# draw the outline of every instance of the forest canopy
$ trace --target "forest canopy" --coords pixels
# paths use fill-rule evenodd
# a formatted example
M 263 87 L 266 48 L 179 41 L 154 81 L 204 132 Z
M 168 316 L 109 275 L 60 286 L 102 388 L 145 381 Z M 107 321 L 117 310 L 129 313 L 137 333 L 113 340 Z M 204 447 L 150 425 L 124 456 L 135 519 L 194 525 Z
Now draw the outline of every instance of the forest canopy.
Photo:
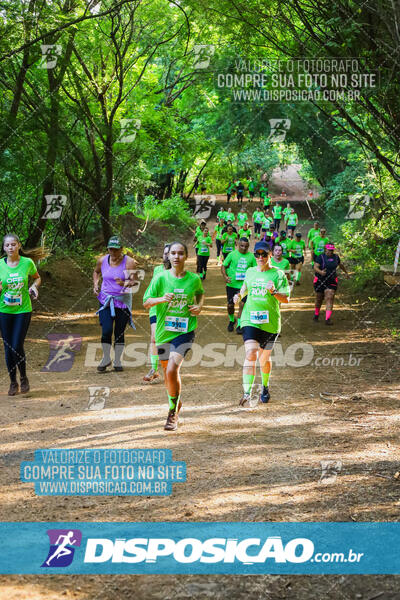
M 0 159 L 1 217 L 4 231 L 17 230 L 28 246 L 39 244 L 43 237 L 64 248 L 78 240 L 87 243 L 100 236 L 105 241 L 115 228 L 116 218 L 130 210 L 143 217 L 149 205 L 183 210 L 196 180 L 206 180 L 209 193 L 224 193 L 230 179 L 268 178 L 276 166 L 297 162 L 302 164 L 302 174 L 307 183 L 319 186 L 326 210 L 334 215 L 345 215 L 350 197 L 369 200 L 363 219 L 345 223 L 342 233 L 352 247 L 354 258 L 362 258 L 376 268 L 380 261 L 392 262 L 400 230 L 400 193 L 399 138 L 400 105 L 398 68 L 400 6 L 385 0 L 350 1 L 254 0 L 205 0 L 200 4 L 191 0 L 1 0 L 0 5 L 0 36 L 1 138 Z M 341 72 L 347 71 L 347 88 L 355 84 L 357 94 L 322 96 L 333 61 L 342 62 Z M 291 89 L 289 74 L 308 99 L 297 101 L 294 96 L 271 99 L 275 87 Z M 284 139 L 273 139 L 271 119 L 285 124 Z M 50 203 L 63 209 L 59 219 L 44 218 Z

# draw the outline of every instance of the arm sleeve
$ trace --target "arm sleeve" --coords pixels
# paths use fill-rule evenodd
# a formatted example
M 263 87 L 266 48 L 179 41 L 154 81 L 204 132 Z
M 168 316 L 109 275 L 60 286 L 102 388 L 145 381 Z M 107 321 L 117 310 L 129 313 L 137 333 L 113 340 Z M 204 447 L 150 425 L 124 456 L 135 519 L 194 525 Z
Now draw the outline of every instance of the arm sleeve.
M 28 273 L 29 275 L 33 275 L 37 273 L 37 268 L 35 264 L 32 259 L 29 259 L 29 268 Z
M 231 254 L 230 252 L 225 259 L 224 258 L 223 265 L 224 267 L 228 267 L 230 264 L 232 259 Z
M 322 265 L 322 255 L 320 255 L 315 257 L 314 262 L 318 264 L 320 268 Z
M 158 284 L 159 277 L 154 278 L 156 279 L 152 279 L 144 294 L 143 298 L 143 302 L 150 298 L 154 298 L 159 297 L 158 295 L 160 292 L 160 287 Z
M 284 271 L 280 271 L 279 274 L 279 280 L 277 290 L 280 293 L 287 294 L 285 295 L 290 295 L 290 289 L 288 281 Z

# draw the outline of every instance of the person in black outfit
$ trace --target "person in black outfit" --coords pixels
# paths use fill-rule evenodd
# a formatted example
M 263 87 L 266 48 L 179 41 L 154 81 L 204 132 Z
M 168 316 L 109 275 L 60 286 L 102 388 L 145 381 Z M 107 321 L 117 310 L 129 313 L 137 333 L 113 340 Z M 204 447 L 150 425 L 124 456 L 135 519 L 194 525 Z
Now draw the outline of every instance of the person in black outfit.
M 350 278 L 346 268 L 338 255 L 334 253 L 335 247 L 332 243 L 325 244 L 325 252 L 314 258 L 314 267 L 315 275 L 313 283 L 316 296 L 315 305 L 315 310 L 313 320 L 318 322 L 321 305 L 325 298 L 326 308 L 326 325 L 332 325 L 331 318 L 333 307 L 334 298 L 338 285 L 338 279 L 336 270 L 339 266 L 343 272 L 344 271 L 346 278 Z

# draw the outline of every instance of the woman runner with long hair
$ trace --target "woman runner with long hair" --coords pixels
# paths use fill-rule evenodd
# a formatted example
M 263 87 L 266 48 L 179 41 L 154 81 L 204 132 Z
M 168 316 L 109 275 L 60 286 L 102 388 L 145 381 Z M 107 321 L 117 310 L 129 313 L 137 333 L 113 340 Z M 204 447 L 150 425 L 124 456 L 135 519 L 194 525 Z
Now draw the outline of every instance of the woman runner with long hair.
M 41 279 L 33 259 L 38 260 L 49 254 L 44 248 L 38 248 L 27 251 L 23 251 L 20 239 L 15 233 L 7 233 L 3 239 L 3 248 L 5 255 L 0 260 L 0 328 L 5 350 L 5 359 L 10 379 L 9 396 L 15 396 L 18 392 L 27 393 L 31 387 L 26 373 L 26 358 L 24 350 L 24 343 L 31 319 L 32 311 L 31 297 L 37 299 Z M 17 381 L 17 367 L 20 374 L 20 388 Z M 29 276 L 35 280 L 29 288 Z
M 185 263 L 188 256 L 188 251 L 186 245 L 180 242 L 173 242 L 170 247 L 169 254 L 171 269 L 161 274 L 152 281 L 143 298 L 143 304 L 145 308 L 157 307 L 157 323 L 155 337 L 158 354 L 163 368 L 169 403 L 169 410 L 164 429 L 168 431 L 175 431 L 178 426 L 178 416 L 182 403 L 180 398 L 181 394 L 181 386 L 180 369 L 185 356 L 193 343 L 197 326 L 197 317 L 201 312 L 204 299 L 204 290 L 199 276 L 186 270 Z

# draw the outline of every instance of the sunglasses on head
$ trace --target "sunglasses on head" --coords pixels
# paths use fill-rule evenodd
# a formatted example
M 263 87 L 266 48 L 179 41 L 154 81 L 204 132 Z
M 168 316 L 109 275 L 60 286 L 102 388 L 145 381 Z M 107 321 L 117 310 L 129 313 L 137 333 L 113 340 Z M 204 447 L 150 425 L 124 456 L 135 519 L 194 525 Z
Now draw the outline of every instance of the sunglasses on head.
M 268 257 L 268 254 L 267 253 L 262 251 L 263 252 L 255 252 L 254 255 L 257 259 L 258 258 L 264 257 L 264 258 Z

